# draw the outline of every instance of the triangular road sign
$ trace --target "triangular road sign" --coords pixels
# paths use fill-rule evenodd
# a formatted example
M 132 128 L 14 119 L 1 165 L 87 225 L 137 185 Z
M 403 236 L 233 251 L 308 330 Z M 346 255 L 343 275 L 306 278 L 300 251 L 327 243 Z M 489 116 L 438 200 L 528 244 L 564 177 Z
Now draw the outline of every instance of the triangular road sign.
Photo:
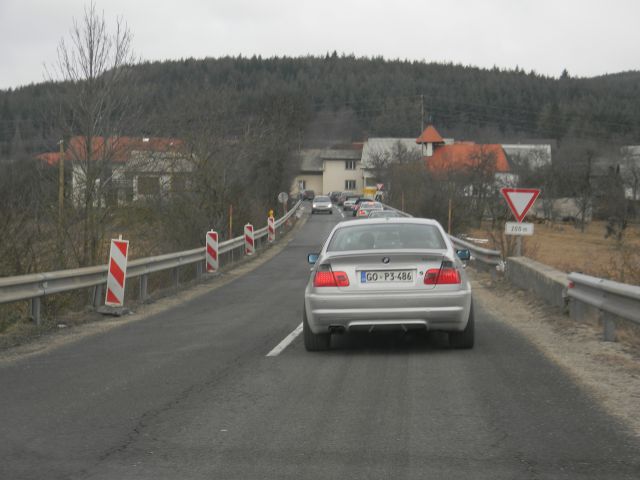
M 540 189 L 510 188 L 502 188 L 501 192 L 518 222 L 522 222 L 528 211 L 536 200 L 540 193 Z

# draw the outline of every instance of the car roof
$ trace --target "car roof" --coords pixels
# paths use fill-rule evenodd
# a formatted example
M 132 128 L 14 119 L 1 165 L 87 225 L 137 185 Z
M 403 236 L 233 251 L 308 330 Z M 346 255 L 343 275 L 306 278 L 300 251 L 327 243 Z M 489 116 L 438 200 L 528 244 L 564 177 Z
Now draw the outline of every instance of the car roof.
M 385 217 L 381 218 L 369 218 L 364 220 L 370 224 L 417 224 L 439 226 L 441 227 L 440 223 L 436 220 L 432 219 L 409 217 Z M 354 220 L 349 220 L 341 222 L 336 225 L 336 229 L 345 228 L 352 226 L 361 226 L 363 221 L 362 219 L 358 219 Z

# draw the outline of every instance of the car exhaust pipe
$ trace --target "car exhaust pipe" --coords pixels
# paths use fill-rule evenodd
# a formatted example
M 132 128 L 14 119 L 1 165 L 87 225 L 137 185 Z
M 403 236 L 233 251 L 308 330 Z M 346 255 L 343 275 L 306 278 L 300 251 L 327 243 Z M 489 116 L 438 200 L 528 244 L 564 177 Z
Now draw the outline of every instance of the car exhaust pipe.
M 340 325 L 332 325 L 330 326 L 329 327 L 329 333 L 334 334 L 343 334 L 345 331 L 346 330 L 344 326 Z

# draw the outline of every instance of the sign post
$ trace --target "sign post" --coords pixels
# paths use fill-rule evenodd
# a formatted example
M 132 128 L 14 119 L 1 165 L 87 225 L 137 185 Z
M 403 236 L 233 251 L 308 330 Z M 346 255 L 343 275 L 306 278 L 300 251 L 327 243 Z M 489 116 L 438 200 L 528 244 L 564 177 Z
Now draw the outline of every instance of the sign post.
M 505 222 L 505 235 L 516 235 L 516 256 L 522 256 L 522 235 L 533 236 L 534 227 L 532 223 L 523 223 L 522 221 L 540 194 L 540 189 L 522 188 L 502 188 L 501 193 L 504 197 L 517 222 Z

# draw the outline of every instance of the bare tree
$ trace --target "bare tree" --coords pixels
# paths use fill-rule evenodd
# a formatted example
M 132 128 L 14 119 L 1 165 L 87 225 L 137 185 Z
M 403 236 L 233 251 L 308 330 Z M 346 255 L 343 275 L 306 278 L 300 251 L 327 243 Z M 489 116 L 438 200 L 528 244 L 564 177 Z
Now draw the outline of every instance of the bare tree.
M 75 215 L 80 228 L 80 240 L 77 246 L 71 237 L 79 265 L 89 265 L 98 262 L 100 245 L 105 233 L 104 226 L 110 212 L 108 200 L 113 187 L 114 160 L 126 148 L 120 141 L 123 135 L 132 130 L 137 114 L 134 100 L 128 92 L 132 91 L 130 67 L 135 61 L 131 48 L 131 33 L 122 19 L 117 19 L 114 31 L 109 31 L 104 15 L 97 12 L 92 2 L 85 10 L 81 21 L 74 20 L 68 41 L 62 39 L 59 44 L 57 61 L 48 72 L 50 80 L 65 81 L 68 88 L 60 100 L 61 105 L 59 121 L 61 132 L 65 139 L 75 139 L 67 148 L 65 158 L 72 162 Z
M 486 146 L 482 145 L 469 155 L 468 182 L 471 190 L 472 208 L 478 225 L 480 225 L 487 206 L 488 200 L 494 189 L 494 181 L 496 170 L 497 157 L 495 152 L 486 148 Z
M 635 210 L 637 201 L 640 200 L 640 158 L 635 153 L 633 148 L 625 148 L 622 153 L 622 157 L 621 174 L 626 192 L 625 195 L 627 199 L 631 200 L 632 208 L 634 216 L 638 214 Z

